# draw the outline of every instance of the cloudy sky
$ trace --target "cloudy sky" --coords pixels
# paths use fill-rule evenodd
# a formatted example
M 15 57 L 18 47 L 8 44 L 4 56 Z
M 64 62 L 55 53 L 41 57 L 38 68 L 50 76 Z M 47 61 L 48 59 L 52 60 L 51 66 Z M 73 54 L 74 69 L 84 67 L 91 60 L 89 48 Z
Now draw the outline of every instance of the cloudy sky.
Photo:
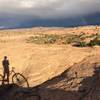
M 69 26 L 93 24 L 99 24 L 100 22 L 100 0 L 0 0 L 0 28 L 9 28 L 24 27 L 41 26 Z

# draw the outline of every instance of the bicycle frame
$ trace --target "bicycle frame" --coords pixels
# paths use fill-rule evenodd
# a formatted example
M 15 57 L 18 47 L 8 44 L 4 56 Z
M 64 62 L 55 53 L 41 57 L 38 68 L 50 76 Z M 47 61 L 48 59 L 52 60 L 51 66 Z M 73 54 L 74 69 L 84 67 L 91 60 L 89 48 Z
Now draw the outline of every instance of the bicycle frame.
M 13 70 L 15 69 L 13 66 L 11 71 L 10 72 L 10 76 L 13 72 L 14 74 L 17 73 Z

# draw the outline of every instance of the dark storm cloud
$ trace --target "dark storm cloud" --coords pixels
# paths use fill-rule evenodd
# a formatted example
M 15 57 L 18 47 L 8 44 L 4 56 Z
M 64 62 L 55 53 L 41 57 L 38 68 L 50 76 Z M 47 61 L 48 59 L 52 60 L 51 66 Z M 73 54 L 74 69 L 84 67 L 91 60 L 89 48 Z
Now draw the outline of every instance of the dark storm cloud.
M 78 17 L 78 16 L 82 18 L 82 20 L 84 20 L 84 16 L 94 13 L 99 13 L 100 11 L 100 0 L 0 0 L 0 25 L 1 27 L 8 26 L 18 26 L 25 21 L 27 22 L 31 20 L 31 21 L 36 19 L 43 20 L 51 20 L 62 19 Z M 9 24 L 11 23 L 12 25 Z

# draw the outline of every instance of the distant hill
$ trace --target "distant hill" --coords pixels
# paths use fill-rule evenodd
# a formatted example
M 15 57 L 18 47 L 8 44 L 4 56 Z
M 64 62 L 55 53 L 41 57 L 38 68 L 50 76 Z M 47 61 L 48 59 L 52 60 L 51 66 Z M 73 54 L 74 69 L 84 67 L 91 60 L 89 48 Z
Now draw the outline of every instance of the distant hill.
M 7 21 L 7 20 L 7 19 L 4 18 L 3 17 L 0 21 L 1 22 L 0 25 L 1 28 L 0 29 L 9 29 L 20 28 L 24 28 L 39 27 L 75 27 L 80 26 L 95 25 L 100 25 L 100 13 L 98 12 L 99 13 L 95 13 L 87 15 L 75 17 L 66 18 L 58 19 L 42 19 L 36 18 L 34 19 L 30 18 L 29 20 L 19 21 L 15 19 L 11 18 L 8 19 L 8 20 L 9 20 L 13 20 L 11 22 Z

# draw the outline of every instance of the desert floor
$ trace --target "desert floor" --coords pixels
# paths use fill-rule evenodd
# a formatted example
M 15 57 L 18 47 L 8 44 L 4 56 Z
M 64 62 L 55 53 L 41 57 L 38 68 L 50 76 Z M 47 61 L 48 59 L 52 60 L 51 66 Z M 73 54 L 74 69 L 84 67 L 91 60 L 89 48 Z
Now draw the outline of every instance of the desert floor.
M 10 69 L 13 67 L 15 67 L 16 72 L 24 73 L 22 74 L 27 78 L 30 85 L 31 86 L 35 86 L 44 82 L 60 74 L 66 70 L 68 68 L 74 64 L 79 62 L 83 60 L 85 57 L 93 55 L 100 55 L 100 47 L 98 46 L 92 47 L 94 48 L 88 47 L 81 48 L 70 46 L 72 45 L 60 45 L 56 44 L 44 45 L 40 45 L 32 43 L 27 43 L 27 39 L 32 36 L 42 34 L 61 34 L 75 33 L 79 34 L 82 32 L 91 34 L 94 32 L 98 32 L 99 28 L 100 27 L 94 27 L 90 26 L 92 27 L 72 28 L 66 29 L 68 28 L 59 28 L 61 29 L 55 28 L 36 28 L 28 29 L 10 30 L 4 30 L 0 31 L 0 70 L 2 74 L 2 61 L 4 56 L 8 56 L 8 58 L 10 62 Z

